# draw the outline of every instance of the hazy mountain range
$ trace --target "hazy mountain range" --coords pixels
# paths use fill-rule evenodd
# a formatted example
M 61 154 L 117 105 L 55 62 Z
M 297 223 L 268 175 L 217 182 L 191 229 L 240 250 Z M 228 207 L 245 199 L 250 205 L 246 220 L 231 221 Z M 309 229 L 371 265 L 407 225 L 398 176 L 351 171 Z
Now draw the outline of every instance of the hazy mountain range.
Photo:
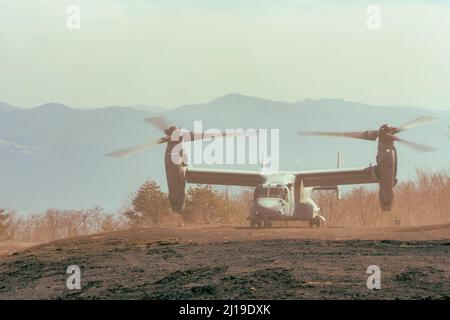
M 125 159 L 110 159 L 104 155 L 114 150 L 146 142 L 161 136 L 161 132 L 142 121 L 142 119 L 164 113 L 170 121 L 179 126 L 192 129 L 194 120 L 203 120 L 204 128 L 276 128 L 280 129 L 281 168 L 287 170 L 335 168 L 337 151 L 343 153 L 343 167 L 365 166 L 375 162 L 376 143 L 349 139 L 333 138 L 301 137 L 297 135 L 297 130 L 344 130 L 348 131 L 374 129 L 387 122 L 397 126 L 420 115 L 433 115 L 442 118 L 433 124 L 402 133 L 401 137 L 422 143 L 428 143 L 441 149 L 431 153 L 419 153 L 399 145 L 399 175 L 402 180 L 413 176 L 416 168 L 435 170 L 449 167 L 450 151 L 448 111 L 437 111 L 425 108 L 402 106 L 375 106 L 334 99 L 313 100 L 309 99 L 293 103 L 274 101 L 234 94 L 230 94 L 203 104 L 183 106 L 169 110 L 148 105 L 125 107 L 118 106 L 94 109 L 77 109 L 55 103 L 49 103 L 30 109 L 22 109 L 0 101 L 0 206 L 30 211 L 42 210 L 50 207 L 67 208 L 77 208 L 99 205 L 111 210 L 119 208 L 146 179 L 153 178 L 165 188 L 163 160 L 164 145 Z M 244 166 L 244 168 L 259 170 L 258 166 Z
M 8 111 L 18 110 L 18 108 L 10 105 L 6 103 L 0 101 L 0 112 L 10 112 Z

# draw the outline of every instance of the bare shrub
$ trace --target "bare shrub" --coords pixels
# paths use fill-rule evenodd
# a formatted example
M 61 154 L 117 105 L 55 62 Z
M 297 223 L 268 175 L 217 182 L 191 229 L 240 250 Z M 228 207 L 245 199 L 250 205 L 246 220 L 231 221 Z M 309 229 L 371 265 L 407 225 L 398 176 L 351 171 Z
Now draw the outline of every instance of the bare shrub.
M 446 171 L 433 173 L 417 170 L 416 178 L 399 183 L 395 188 L 394 205 L 391 212 L 382 212 L 379 205 L 377 190 L 369 190 L 364 187 L 357 187 L 346 193 L 341 201 L 331 199 L 335 197 L 334 193 L 323 191 L 317 194 L 316 200 L 326 218 L 328 226 L 412 226 L 443 223 L 450 223 L 450 176 Z
M 49 209 L 45 212 L 22 216 L 14 215 L 10 225 L 10 233 L 12 238 L 16 240 L 31 242 L 45 242 L 65 238 L 73 237 L 117 230 L 125 228 L 125 223 L 117 216 L 105 213 L 102 208 L 95 207 L 85 210 L 69 210 Z
M 0 241 L 8 236 L 9 223 L 10 215 L 4 209 L 0 209 Z

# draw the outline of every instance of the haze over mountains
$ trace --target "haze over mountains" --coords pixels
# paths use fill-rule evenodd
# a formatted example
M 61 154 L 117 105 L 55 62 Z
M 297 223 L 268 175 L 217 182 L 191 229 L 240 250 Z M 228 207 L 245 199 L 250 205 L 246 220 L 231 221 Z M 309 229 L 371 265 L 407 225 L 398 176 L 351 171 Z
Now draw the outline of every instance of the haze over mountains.
M 12 111 L 17 109 L 19 109 L 15 107 L 6 103 L 0 101 L 0 112 L 7 112 Z
M 309 99 L 293 103 L 274 101 L 235 94 L 230 94 L 207 103 L 183 106 L 169 110 L 152 106 L 112 107 L 93 109 L 77 109 L 56 103 L 49 103 L 30 109 L 21 109 L 0 101 L 0 206 L 26 211 L 38 211 L 52 207 L 61 208 L 78 208 L 99 205 L 111 210 L 119 208 L 146 179 L 152 178 L 166 188 L 163 160 L 164 146 L 158 146 L 148 151 L 123 159 L 107 158 L 105 154 L 118 149 L 146 142 L 161 136 L 161 132 L 145 123 L 142 119 L 164 113 L 173 124 L 192 129 L 194 120 L 202 120 L 204 129 L 213 128 L 223 129 L 242 128 L 280 129 L 280 166 L 281 170 L 323 169 L 335 167 L 337 151 L 343 153 L 343 167 L 366 166 L 375 162 L 376 146 L 374 142 L 337 138 L 301 137 L 297 135 L 297 130 L 318 130 L 349 131 L 375 129 L 387 122 L 393 125 L 399 125 L 418 116 L 433 115 L 443 118 L 430 125 L 402 133 L 401 137 L 417 142 L 431 144 L 441 150 L 430 153 L 419 153 L 398 144 L 400 166 L 399 175 L 401 180 L 413 176 L 416 168 L 435 170 L 447 168 L 450 157 L 450 140 L 448 136 L 448 111 L 438 111 L 415 107 L 383 107 L 333 99 L 313 100 Z M 234 168 L 259 170 L 258 166 L 234 166 Z M 222 165 L 211 165 L 219 168 L 230 167 Z

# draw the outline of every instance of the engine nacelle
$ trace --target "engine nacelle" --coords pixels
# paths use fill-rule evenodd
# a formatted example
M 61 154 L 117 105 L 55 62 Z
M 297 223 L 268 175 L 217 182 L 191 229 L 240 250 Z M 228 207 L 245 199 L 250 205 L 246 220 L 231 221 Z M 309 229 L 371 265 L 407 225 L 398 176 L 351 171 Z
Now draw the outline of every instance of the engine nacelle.
M 165 153 L 165 166 L 168 189 L 168 196 L 172 211 L 179 212 L 184 209 L 185 201 L 185 192 L 186 178 L 185 176 L 187 164 L 187 159 L 181 142 L 168 142 Z
M 377 160 L 378 166 L 379 192 L 379 199 L 382 211 L 390 211 L 393 203 L 394 198 L 394 194 L 393 189 L 397 181 L 396 179 L 397 167 L 397 154 L 395 148 L 389 149 L 378 150 Z

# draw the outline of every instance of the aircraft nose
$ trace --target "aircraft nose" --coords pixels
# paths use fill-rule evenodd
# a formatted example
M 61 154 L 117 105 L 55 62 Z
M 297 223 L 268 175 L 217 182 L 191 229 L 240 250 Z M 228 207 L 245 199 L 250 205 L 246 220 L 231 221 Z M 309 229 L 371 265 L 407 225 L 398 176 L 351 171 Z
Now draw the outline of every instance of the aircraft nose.
M 259 200 L 258 198 L 257 203 L 256 203 L 260 210 L 265 210 L 273 212 L 278 213 L 282 210 L 283 206 L 283 202 L 281 199 L 261 198 Z

